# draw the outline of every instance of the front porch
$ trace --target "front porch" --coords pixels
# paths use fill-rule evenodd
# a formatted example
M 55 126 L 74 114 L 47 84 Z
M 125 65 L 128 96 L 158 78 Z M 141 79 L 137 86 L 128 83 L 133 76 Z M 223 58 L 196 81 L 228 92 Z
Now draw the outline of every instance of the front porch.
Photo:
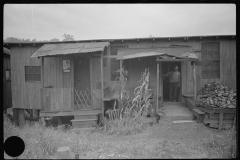
M 41 80 L 42 86 L 40 90 L 41 100 L 41 109 L 40 116 L 44 122 L 44 117 L 59 117 L 59 119 L 64 116 L 74 116 L 74 120 L 71 120 L 73 127 L 80 126 L 85 126 L 94 124 L 99 119 L 99 115 L 103 113 L 103 95 L 104 97 L 103 88 L 103 55 L 109 51 L 109 42 L 91 42 L 87 43 L 74 43 L 52 44 L 45 44 L 34 53 L 31 57 L 41 57 Z
M 161 116 L 161 119 L 165 119 L 168 118 L 172 120 L 193 120 L 193 115 L 192 111 L 180 102 L 163 102 L 163 107 L 162 107 L 164 114 L 165 115 Z

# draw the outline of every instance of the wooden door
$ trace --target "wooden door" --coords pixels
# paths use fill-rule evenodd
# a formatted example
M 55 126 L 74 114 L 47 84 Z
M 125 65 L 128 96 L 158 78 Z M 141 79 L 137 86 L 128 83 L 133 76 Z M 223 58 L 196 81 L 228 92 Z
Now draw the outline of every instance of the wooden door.
M 76 57 L 74 61 L 74 100 L 75 105 L 77 105 L 77 109 L 84 109 L 91 108 L 91 97 L 90 78 L 90 70 L 89 61 L 89 57 Z
M 91 69 L 90 68 L 91 74 L 91 78 L 92 94 L 92 107 L 95 109 L 101 109 L 102 105 L 102 94 L 101 77 L 101 58 L 99 54 L 99 56 L 95 55 L 93 55 L 91 59 L 90 65 Z

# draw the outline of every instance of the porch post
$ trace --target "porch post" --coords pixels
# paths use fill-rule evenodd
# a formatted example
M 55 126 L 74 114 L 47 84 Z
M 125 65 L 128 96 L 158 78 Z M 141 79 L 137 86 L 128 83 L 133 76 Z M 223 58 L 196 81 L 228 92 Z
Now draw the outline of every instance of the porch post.
M 100 65 L 101 71 L 101 81 L 102 95 L 102 120 L 104 117 L 104 99 L 103 101 L 104 97 L 104 92 L 103 79 L 103 52 L 105 51 L 102 51 L 100 63 L 101 67 Z
M 44 88 L 44 57 L 41 57 L 41 80 L 42 88 Z
M 122 65 L 123 61 L 124 60 L 120 59 L 120 95 L 121 93 L 121 87 L 123 83 L 124 80 L 123 75 L 121 71 L 121 70 L 123 66 Z
M 157 62 L 157 94 L 156 101 L 157 99 L 156 111 L 157 111 L 159 104 L 158 98 L 159 96 L 159 62 Z
M 196 74 L 195 67 L 195 63 L 193 60 L 192 70 L 193 68 L 193 82 L 194 96 L 194 103 L 195 105 L 196 97 Z

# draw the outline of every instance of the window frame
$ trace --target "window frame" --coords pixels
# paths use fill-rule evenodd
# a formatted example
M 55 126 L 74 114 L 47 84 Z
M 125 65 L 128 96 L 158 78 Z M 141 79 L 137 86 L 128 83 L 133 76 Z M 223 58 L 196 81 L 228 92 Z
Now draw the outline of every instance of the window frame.
M 37 83 L 41 82 L 41 75 L 42 77 L 41 73 L 41 66 L 25 66 L 25 71 L 24 69 L 25 73 L 25 82 L 30 83 Z M 37 68 L 38 68 L 40 69 L 39 73 L 37 72 Z M 29 73 L 31 68 L 32 69 L 34 70 L 30 71 L 33 73 Z M 31 79 L 30 79 L 29 76 L 35 77 Z M 40 76 L 40 80 L 39 78 L 38 76 Z M 28 75 L 28 79 L 27 77 Z
M 201 61 L 202 61 L 204 65 L 202 65 L 202 79 L 220 79 L 220 46 L 220 42 L 202 42 L 201 45 Z M 212 44 L 217 44 L 215 49 L 215 50 L 213 49 L 215 46 Z M 215 63 L 215 67 L 213 67 L 215 62 L 217 65 Z M 202 46 L 205 45 L 207 46 Z M 217 71 L 218 73 L 215 72 Z M 204 56 L 204 60 L 203 58 Z M 209 58 L 210 57 L 212 58 Z

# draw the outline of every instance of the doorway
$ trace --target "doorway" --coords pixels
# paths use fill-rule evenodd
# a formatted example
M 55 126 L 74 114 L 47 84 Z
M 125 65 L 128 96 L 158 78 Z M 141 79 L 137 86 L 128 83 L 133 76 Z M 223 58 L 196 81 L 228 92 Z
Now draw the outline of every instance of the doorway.
M 181 71 L 181 62 L 163 62 L 162 65 L 162 72 L 163 74 L 167 74 L 168 72 L 173 70 L 175 66 L 178 66 L 178 70 L 180 73 L 180 74 L 182 78 Z M 163 77 L 163 102 L 169 102 L 170 100 L 170 95 L 169 97 L 170 92 L 169 79 L 169 77 Z M 180 80 L 180 86 L 177 91 L 177 102 L 180 102 L 181 88 L 181 77 Z
M 91 108 L 91 96 L 90 79 L 90 66 L 89 62 L 90 58 L 87 56 L 75 56 L 74 59 L 74 99 L 75 109 L 84 109 Z

